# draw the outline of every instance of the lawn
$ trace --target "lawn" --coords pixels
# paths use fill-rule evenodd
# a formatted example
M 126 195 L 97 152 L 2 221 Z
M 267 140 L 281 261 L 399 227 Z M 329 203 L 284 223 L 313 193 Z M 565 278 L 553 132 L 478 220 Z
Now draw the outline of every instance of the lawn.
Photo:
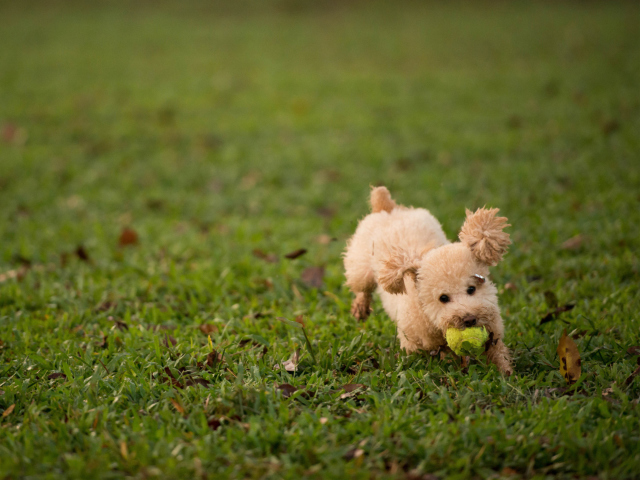
M 320 2 L 283 0 L 266 2 L 1 2 L 0 20 L 0 478 L 408 478 L 637 478 L 640 471 L 640 376 L 634 378 L 640 343 L 640 7 L 637 2 Z M 510 219 L 513 244 L 503 263 L 493 269 L 516 373 L 509 378 L 477 361 L 464 370 L 455 362 L 399 351 L 394 326 L 377 301 L 367 322 L 356 322 L 349 313 L 351 295 L 344 284 L 341 254 L 359 219 L 366 214 L 369 185 L 386 184 L 399 202 L 428 208 L 455 240 L 467 207 L 496 206 Z M 582 359 L 582 377 L 570 389 L 560 374 L 556 348 L 564 330 L 574 338 Z M 540 323 L 548 313 L 569 304 L 575 307 Z M 308 251 L 294 260 L 284 257 L 299 248 Z M 299 351 L 296 369 L 285 363 Z

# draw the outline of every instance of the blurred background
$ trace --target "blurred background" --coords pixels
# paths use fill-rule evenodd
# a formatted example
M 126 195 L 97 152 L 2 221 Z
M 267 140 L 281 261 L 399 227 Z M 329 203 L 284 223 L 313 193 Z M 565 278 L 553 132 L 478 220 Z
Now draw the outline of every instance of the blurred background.
M 50 1 L 2 2 L 0 20 L 0 263 L 9 269 L 22 258 L 34 262 L 57 262 L 60 254 L 82 245 L 97 259 L 113 259 L 118 236 L 124 227 L 134 227 L 144 244 L 191 258 L 205 258 L 212 253 L 228 262 L 250 257 L 252 247 L 281 252 L 313 244 L 322 235 L 316 254 L 319 262 L 335 265 L 335 285 L 340 285 L 340 251 L 359 218 L 366 213 L 369 185 L 387 184 L 399 202 L 427 207 L 442 221 L 449 238 L 455 238 L 467 207 L 498 206 L 512 220 L 518 266 L 543 271 L 556 253 L 548 249 L 578 235 L 595 239 L 587 246 L 595 253 L 606 247 L 614 257 L 638 244 L 640 36 L 638 2 L 411 2 L 273 0 L 265 2 Z

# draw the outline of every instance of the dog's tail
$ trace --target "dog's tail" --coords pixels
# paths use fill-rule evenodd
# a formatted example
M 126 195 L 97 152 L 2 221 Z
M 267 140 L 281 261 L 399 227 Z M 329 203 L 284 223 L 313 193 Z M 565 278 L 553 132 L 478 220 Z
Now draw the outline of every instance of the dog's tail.
M 373 214 L 382 211 L 390 212 L 398 206 L 391 197 L 389 190 L 383 186 L 382 186 L 372 188 L 370 196 L 370 201 Z

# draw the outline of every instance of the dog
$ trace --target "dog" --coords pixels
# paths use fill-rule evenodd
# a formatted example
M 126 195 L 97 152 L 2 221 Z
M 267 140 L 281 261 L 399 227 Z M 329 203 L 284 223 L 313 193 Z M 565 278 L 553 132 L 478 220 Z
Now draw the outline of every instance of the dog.
M 371 189 L 370 201 L 372 212 L 360 221 L 354 234 L 348 242 L 344 257 L 346 284 L 355 295 L 350 312 L 359 320 L 365 320 L 371 313 L 372 294 L 377 289 L 385 311 L 397 323 L 400 346 L 408 353 L 422 350 L 430 352 L 447 351 L 445 333 L 448 328 L 485 327 L 489 333 L 484 355 L 504 374 L 510 375 L 512 371 L 510 352 L 504 343 L 504 327 L 498 304 L 497 289 L 489 278 L 489 267 L 499 263 L 511 243 L 509 234 L 502 230 L 508 226 L 506 217 L 495 217 L 499 209 L 480 208 L 473 213 L 466 209 L 466 219 L 459 234 L 460 242 L 449 243 L 437 219 L 427 209 L 408 207 L 396 204 L 386 187 L 381 186 Z

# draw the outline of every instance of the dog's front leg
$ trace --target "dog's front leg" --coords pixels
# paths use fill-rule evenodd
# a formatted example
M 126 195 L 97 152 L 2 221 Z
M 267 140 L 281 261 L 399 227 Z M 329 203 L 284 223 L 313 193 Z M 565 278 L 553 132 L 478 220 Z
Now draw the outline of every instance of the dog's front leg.
M 514 372 L 511 363 L 511 355 L 509 350 L 501 339 L 493 341 L 486 352 L 487 359 L 496 365 L 502 374 L 509 376 Z

